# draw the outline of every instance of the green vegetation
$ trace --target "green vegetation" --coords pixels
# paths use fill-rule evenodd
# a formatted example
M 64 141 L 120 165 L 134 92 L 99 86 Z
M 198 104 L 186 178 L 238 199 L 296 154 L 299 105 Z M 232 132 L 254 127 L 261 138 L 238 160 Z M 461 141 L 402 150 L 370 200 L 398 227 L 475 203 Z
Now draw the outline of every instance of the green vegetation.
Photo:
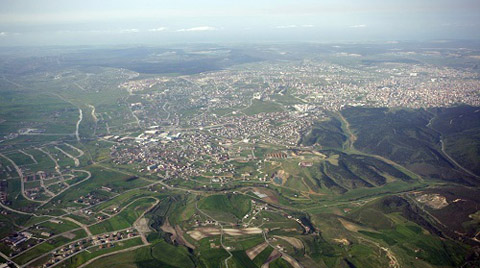
M 65 267 L 77 267 L 91 259 L 104 254 L 121 250 L 137 246 L 142 244 L 141 238 L 134 238 L 132 239 L 126 240 L 115 244 L 115 246 L 110 248 L 105 248 L 101 249 L 97 248 L 92 248 L 89 250 L 90 252 L 85 251 L 79 254 L 72 257 L 65 261 Z
M 340 121 L 334 117 L 332 117 L 326 121 L 321 121 L 314 124 L 312 128 L 309 132 L 302 136 L 300 143 L 307 146 L 318 145 L 325 149 L 334 148 L 341 148 L 347 139 L 345 135 L 342 130 Z
M 342 114 L 350 124 L 356 135 L 357 139 L 354 145 L 356 149 L 369 153 L 379 155 L 392 160 L 419 174 L 430 178 L 466 184 L 470 185 L 475 182 L 461 171 L 455 168 L 454 164 L 449 161 L 447 157 L 442 154 L 440 143 L 441 135 L 433 129 L 428 127 L 429 121 L 433 118 L 432 114 L 424 110 L 389 110 L 385 108 L 370 109 L 364 108 L 348 108 L 342 110 Z
M 261 267 L 267 260 L 270 255 L 273 251 L 273 248 L 271 247 L 267 247 L 253 259 L 254 264 L 258 267 Z
M 89 227 L 90 231 L 94 234 L 96 234 L 129 228 L 139 217 L 141 214 L 153 204 L 155 200 L 152 198 L 142 198 L 137 200 L 132 203 L 119 213 L 111 218 Z
M 432 121 L 431 127 L 441 133 L 445 147 L 446 152 L 450 155 L 461 165 L 478 176 L 480 173 L 480 164 L 478 160 L 480 157 L 480 124 L 478 123 L 480 120 L 480 114 L 477 107 L 462 106 L 445 109 L 435 109 L 436 115 Z
M 267 113 L 278 112 L 282 111 L 282 109 L 280 105 L 270 101 L 252 100 L 252 101 L 251 105 L 244 110 L 244 113 L 248 115 L 253 115 L 261 113 Z
M 214 217 L 218 216 L 225 220 L 229 220 L 230 221 L 236 219 L 241 219 L 244 215 L 250 211 L 251 207 L 251 199 L 243 195 L 237 194 L 226 194 L 224 195 L 212 195 L 205 198 L 200 201 L 198 205 L 200 209 L 204 210 L 209 213 Z
M 415 68 L 440 68 L 468 87 L 475 88 L 479 51 L 471 48 L 441 51 L 437 56 L 426 56 L 426 50 L 408 46 L 408 60 L 404 50 L 396 51 L 400 44 L 374 45 L 357 49 L 351 45 L 322 47 L 315 43 L 294 51 L 288 46 L 241 46 L 231 49 L 200 45 L 172 50 L 165 48 L 65 48 L 25 50 L 6 49 L 1 56 L 3 74 L 0 80 L 0 150 L 0 190 L 4 199 L 0 211 L 0 251 L 20 266 L 44 266 L 67 251 L 61 248 L 74 241 L 84 240 L 89 250 L 79 249 L 56 267 L 77 267 L 97 257 L 88 267 L 151 268 L 226 268 L 260 267 L 269 260 L 269 267 L 292 267 L 284 258 L 269 259 L 275 248 L 290 255 L 304 267 L 414 267 L 423 268 L 478 267 L 480 262 L 475 241 L 479 240 L 480 222 L 478 185 L 480 172 L 480 111 L 478 107 L 463 106 L 425 109 L 379 108 L 385 102 L 375 102 L 362 90 L 350 93 L 348 101 L 353 107 L 328 102 L 337 90 L 343 94 L 352 88 L 368 89 L 378 82 L 382 84 L 375 93 L 383 94 L 386 81 L 404 81 L 404 75 L 391 74 L 415 62 Z M 85 228 L 95 236 L 129 228 L 142 236 L 92 245 Z M 245 251 L 265 242 L 266 238 L 269 245 L 251 261 Z M 431 69 L 414 77 L 426 86 L 439 69 Z M 13 247 L 8 243 L 23 235 L 30 238 Z M 9 158 L 19 166 L 26 178 L 20 178 Z M 445 77 L 431 85 L 445 86 Z M 143 213 L 147 221 L 136 222 Z M 145 168 L 152 164 L 158 164 L 157 169 Z M 296 104 L 306 104 L 301 112 Z M 204 71 L 223 70 L 217 74 Z
M 233 257 L 230 262 L 231 262 L 231 266 L 237 268 L 257 268 L 257 267 L 249 258 L 246 254 L 245 251 L 234 251 L 230 253 L 232 253 Z
M 286 261 L 280 258 L 279 258 L 274 261 L 270 263 L 269 267 L 276 268 L 291 268 L 292 266 Z

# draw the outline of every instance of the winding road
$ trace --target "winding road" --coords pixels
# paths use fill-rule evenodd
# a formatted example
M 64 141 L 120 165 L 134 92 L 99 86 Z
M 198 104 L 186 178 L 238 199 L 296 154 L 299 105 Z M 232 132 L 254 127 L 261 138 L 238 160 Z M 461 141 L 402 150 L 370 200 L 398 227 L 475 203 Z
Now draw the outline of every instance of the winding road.
M 23 197 L 27 200 L 34 202 L 41 203 L 45 203 L 43 202 L 44 201 L 34 200 L 30 198 L 25 194 L 24 177 L 22 170 L 18 167 L 14 161 L 5 155 L 1 153 L 0 152 L 0 156 L 4 158 L 10 162 L 12 164 L 20 178 L 21 184 L 21 193 Z
M 79 107 L 78 111 L 79 109 L 79 119 L 76 124 L 76 128 L 75 135 L 78 142 L 80 142 L 79 129 L 80 124 L 83 119 L 83 113 L 81 109 Z

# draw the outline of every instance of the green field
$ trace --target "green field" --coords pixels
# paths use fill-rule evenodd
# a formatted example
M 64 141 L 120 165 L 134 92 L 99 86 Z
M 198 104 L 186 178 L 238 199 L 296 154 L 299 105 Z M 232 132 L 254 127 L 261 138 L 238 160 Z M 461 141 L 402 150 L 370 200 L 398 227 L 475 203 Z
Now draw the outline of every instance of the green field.
M 199 202 L 199 208 L 206 211 L 207 213 L 211 213 L 214 218 L 219 217 L 223 220 L 231 221 L 236 219 L 237 220 L 241 219 L 244 215 L 250 211 L 251 207 L 251 202 L 249 198 L 245 196 L 236 194 L 228 194 L 226 195 L 215 195 L 209 196 L 205 198 Z
M 99 223 L 89 227 L 90 231 L 94 234 L 97 234 L 119 230 L 131 227 L 133 223 L 137 220 L 139 216 L 143 213 L 156 201 L 152 198 L 142 198 L 134 201 L 122 211 L 117 214 L 111 218 Z

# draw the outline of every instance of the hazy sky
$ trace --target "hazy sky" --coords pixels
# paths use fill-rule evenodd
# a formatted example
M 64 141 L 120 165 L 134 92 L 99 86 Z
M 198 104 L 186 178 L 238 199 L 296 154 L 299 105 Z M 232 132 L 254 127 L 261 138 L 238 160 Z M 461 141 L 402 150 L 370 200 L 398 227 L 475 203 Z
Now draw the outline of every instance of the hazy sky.
M 172 0 L 166 1 L 132 0 L 0 0 L 0 45 L 62 45 L 95 44 L 162 44 L 192 42 L 244 42 L 311 41 L 319 42 L 346 41 L 425 40 L 432 39 L 480 39 L 480 0 L 294 0 L 243 0 L 239 1 L 219 0 Z

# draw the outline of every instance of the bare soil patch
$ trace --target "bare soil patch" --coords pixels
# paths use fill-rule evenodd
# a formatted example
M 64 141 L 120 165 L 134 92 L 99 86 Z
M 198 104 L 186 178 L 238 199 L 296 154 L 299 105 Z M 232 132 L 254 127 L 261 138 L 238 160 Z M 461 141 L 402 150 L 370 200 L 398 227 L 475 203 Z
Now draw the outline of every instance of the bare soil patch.
M 221 230 L 220 228 L 212 227 L 201 227 L 187 232 L 193 239 L 198 240 L 202 239 L 203 238 L 211 236 L 219 235 L 221 234 Z M 240 229 L 224 229 L 224 234 L 232 236 L 238 236 L 256 234 L 261 234 L 262 232 L 263 231 L 259 228 L 254 227 L 250 228 Z
M 304 247 L 304 246 L 301 240 L 297 238 L 285 236 L 282 236 L 274 235 L 275 238 L 278 238 L 284 240 L 290 244 L 297 249 L 303 249 Z
M 257 245 L 247 250 L 246 251 L 247 256 L 252 260 L 266 248 L 268 247 L 268 243 L 267 242 L 263 242 L 263 243 Z

